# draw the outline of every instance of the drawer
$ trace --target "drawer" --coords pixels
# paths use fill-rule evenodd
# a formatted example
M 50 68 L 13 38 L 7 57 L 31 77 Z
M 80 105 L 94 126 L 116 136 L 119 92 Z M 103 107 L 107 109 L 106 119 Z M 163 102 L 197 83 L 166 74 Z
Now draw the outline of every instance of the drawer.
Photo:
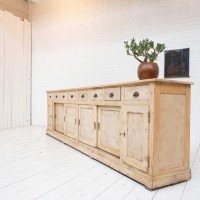
M 55 92 L 57 93 L 53 93 L 53 99 L 60 99 L 61 95 L 60 92 Z
M 76 100 L 77 100 L 77 91 L 72 91 L 74 92 L 68 92 L 68 100 L 73 100 L 71 101 Z
M 88 100 L 88 91 L 79 91 L 78 94 L 78 99 L 80 100 L 84 100 L 82 101 L 87 100 Z
M 148 101 L 149 99 L 149 85 L 146 85 L 142 86 L 137 86 L 129 87 L 125 87 L 125 95 L 124 99 L 127 100 L 133 100 L 137 101 L 141 100 L 144 101 Z
M 53 98 L 53 93 L 48 93 L 48 100 L 54 99 Z
M 110 101 L 115 100 L 120 100 L 120 88 L 106 88 L 108 89 L 104 89 L 103 95 L 103 99 L 106 100 L 112 100 Z
M 102 89 L 95 89 L 97 90 L 93 90 L 89 91 L 89 100 L 102 100 L 103 98 Z
M 68 97 L 68 93 L 67 92 L 63 92 L 60 94 L 60 98 L 63 100 L 66 100 Z

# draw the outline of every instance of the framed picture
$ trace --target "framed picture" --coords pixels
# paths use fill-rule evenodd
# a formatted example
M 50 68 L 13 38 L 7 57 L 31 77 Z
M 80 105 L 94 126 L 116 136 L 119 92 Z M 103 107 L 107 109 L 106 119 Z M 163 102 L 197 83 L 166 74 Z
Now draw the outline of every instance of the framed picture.
M 183 49 L 169 50 L 165 51 L 165 62 L 164 77 L 167 78 L 172 78 L 189 77 L 189 48 L 185 48 L 187 49 Z

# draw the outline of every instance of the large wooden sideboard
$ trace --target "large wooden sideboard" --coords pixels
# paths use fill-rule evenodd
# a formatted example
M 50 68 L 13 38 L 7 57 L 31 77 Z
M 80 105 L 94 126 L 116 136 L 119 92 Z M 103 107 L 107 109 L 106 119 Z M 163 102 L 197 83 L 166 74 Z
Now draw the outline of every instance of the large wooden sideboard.
M 48 124 L 46 132 L 50 135 L 67 144 L 122 173 L 143 184 L 149 189 L 153 189 L 187 180 L 192 176 L 189 167 L 190 123 L 190 88 L 192 83 L 162 79 L 149 79 L 147 80 L 98 86 L 57 90 L 47 92 L 48 104 Z

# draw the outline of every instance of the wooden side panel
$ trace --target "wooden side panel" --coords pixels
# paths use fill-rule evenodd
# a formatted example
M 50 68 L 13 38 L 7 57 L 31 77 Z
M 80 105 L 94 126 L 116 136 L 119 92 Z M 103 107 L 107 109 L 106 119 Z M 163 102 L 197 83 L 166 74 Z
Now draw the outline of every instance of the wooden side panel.
M 124 124 L 125 132 L 124 143 L 124 147 L 123 160 L 128 164 L 144 171 L 148 171 L 148 113 L 149 109 L 148 106 L 125 106 L 123 110 L 124 114 L 124 120 L 125 120 Z
M 61 133 L 64 133 L 64 104 L 57 103 L 53 105 L 55 105 L 55 112 L 54 110 L 55 114 L 55 131 L 57 131 Z
M 100 126 L 98 132 L 98 147 L 115 155 L 118 156 L 120 155 L 120 134 L 121 130 L 120 117 L 120 108 L 114 107 L 99 107 L 98 110 L 98 121 Z
M 48 125 L 47 126 L 48 130 L 53 130 L 53 117 L 48 117 Z
M 162 174 L 167 173 L 174 170 L 183 169 L 186 167 L 185 164 L 185 148 L 187 147 L 186 134 L 186 128 L 185 130 L 186 122 L 186 94 L 164 93 L 160 92 L 159 99 L 158 125 L 158 130 L 156 140 L 156 146 L 155 150 L 156 156 L 156 161 L 155 174 Z
M 23 51 L 24 59 L 24 95 L 25 99 L 24 100 L 25 104 L 24 105 L 24 125 L 30 125 L 31 123 L 31 52 L 31 24 L 29 21 L 25 20 L 24 20 L 24 53 Z
M 66 104 L 65 107 L 65 128 L 64 126 L 65 130 L 64 133 L 68 136 L 69 136 L 75 139 L 77 134 L 77 116 L 76 105 Z
M 4 69 L 5 71 L 4 66 L 4 55 L 5 57 L 4 50 L 4 35 L 5 29 L 4 24 L 5 26 L 4 21 L 4 12 L 0 10 L 0 129 L 3 129 L 4 127 L 3 119 L 4 117 Z
M 96 147 L 97 145 L 97 132 L 95 126 L 95 125 L 97 121 L 97 110 L 96 106 L 93 106 L 79 105 L 79 137 L 78 135 L 79 141 L 80 141 L 89 145 Z
M 52 106 L 53 105 L 49 103 L 48 106 L 48 116 L 52 117 L 53 113 Z
M 23 41 L 24 33 L 23 35 L 24 27 L 24 22 L 18 18 L 8 14 L 10 16 L 11 24 L 9 32 L 10 30 L 10 36 L 8 39 L 9 45 L 6 54 L 10 60 L 9 61 L 9 65 L 11 72 L 11 126 L 14 127 L 18 127 L 23 126 L 24 118 L 23 113 L 24 115 L 24 109 L 26 109 L 26 105 L 25 100 L 26 99 L 25 94 L 23 89 L 24 85 L 24 80 L 23 49 Z
M 12 126 L 12 83 L 12 72 L 13 58 L 12 56 L 14 52 L 14 50 L 12 47 L 13 43 L 13 38 L 11 34 L 12 32 L 13 27 L 12 20 L 12 14 L 5 12 L 5 57 L 4 84 L 4 104 L 3 123 L 4 124 L 3 128 L 11 128 Z
M 1 11 L 0 18 L 0 57 L 0 82 L 1 80 L 0 87 L 0 103 L 1 107 L 0 122 L 0 129 L 30 125 L 30 86 L 31 46 L 31 30 L 30 23 L 26 21 L 23 21 L 17 17 L 6 11 Z

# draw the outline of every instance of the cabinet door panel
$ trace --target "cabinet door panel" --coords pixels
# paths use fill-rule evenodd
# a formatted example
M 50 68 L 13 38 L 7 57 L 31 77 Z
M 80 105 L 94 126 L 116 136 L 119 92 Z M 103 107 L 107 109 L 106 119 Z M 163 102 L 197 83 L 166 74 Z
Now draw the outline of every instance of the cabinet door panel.
M 57 131 L 63 133 L 64 133 L 64 104 L 56 103 L 55 105 L 54 103 L 55 109 L 55 131 Z
M 64 132 L 66 135 L 71 137 L 75 139 L 77 134 L 76 135 L 77 131 L 76 126 L 77 128 L 76 121 L 76 105 L 66 104 L 65 105 L 65 114 L 64 112 L 65 116 L 65 132 Z
M 125 130 L 125 134 L 123 146 L 124 151 L 123 154 L 123 160 L 128 164 L 141 170 L 146 171 L 148 170 L 148 106 L 125 106 L 123 110 L 125 123 L 124 121 Z
M 98 147 L 113 154 L 117 156 L 119 156 L 120 152 L 120 108 L 116 107 L 99 107 L 98 110 L 98 120 L 100 127 L 98 131 Z
M 79 141 L 80 141 L 89 145 L 96 147 L 97 145 L 97 134 L 95 126 L 97 119 L 97 107 L 95 106 L 79 105 Z

